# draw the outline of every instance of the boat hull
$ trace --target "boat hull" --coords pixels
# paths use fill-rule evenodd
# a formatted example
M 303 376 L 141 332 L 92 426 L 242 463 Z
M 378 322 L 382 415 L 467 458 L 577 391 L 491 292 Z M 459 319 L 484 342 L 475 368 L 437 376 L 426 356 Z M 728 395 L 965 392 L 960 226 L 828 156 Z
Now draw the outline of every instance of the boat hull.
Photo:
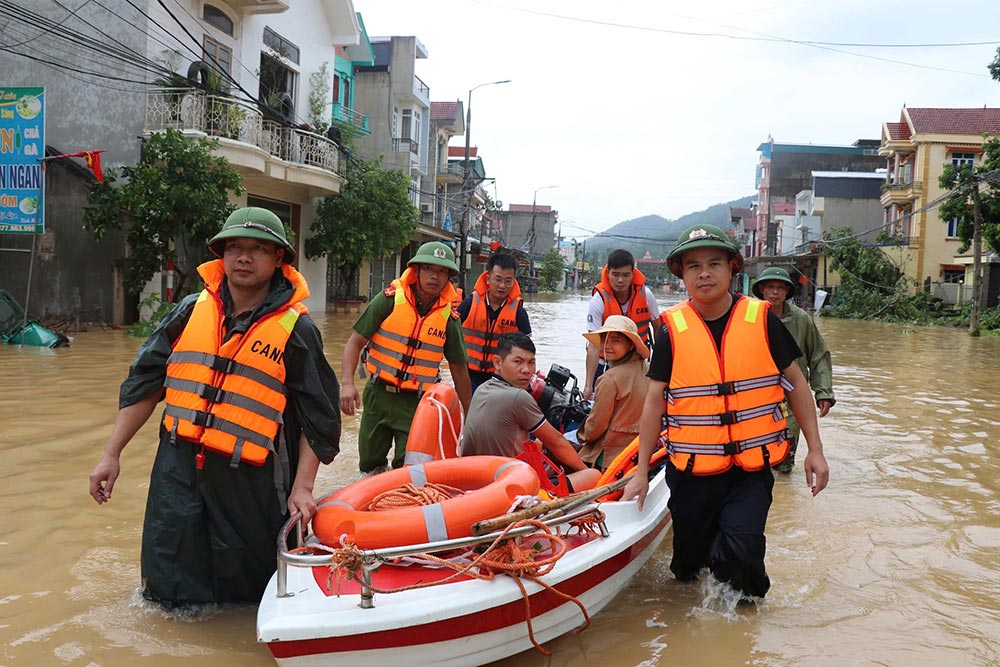
M 295 595 L 278 599 L 276 581 L 273 577 L 258 610 L 258 640 L 267 643 L 278 664 L 299 667 L 343 665 L 384 665 L 393 660 L 414 667 L 419 665 L 472 666 L 495 661 L 532 648 L 525 621 L 526 603 L 516 581 L 503 575 L 489 581 L 471 579 L 415 590 L 376 595 L 374 608 L 361 610 L 357 594 L 329 595 L 318 582 L 325 577 L 309 568 L 289 567 L 287 590 Z M 644 512 L 638 512 L 634 502 L 603 504 L 609 536 L 577 541 L 544 579 L 547 584 L 581 602 L 591 616 L 603 609 L 629 582 L 660 544 L 671 524 L 667 503 L 669 493 L 660 473 L 651 484 Z M 548 641 L 582 626 L 584 617 L 576 604 L 525 578 L 521 580 L 530 601 L 533 635 L 539 643 Z

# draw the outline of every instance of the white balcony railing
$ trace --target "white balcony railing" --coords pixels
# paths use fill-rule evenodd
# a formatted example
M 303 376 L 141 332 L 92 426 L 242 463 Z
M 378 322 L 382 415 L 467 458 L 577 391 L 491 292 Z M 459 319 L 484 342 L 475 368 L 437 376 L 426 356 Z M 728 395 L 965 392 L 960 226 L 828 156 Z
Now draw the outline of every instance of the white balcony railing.
M 233 98 L 207 94 L 202 90 L 181 88 L 160 88 L 148 90 L 144 129 L 149 132 L 170 129 L 198 131 L 210 136 L 229 139 L 260 148 L 272 156 L 291 163 L 311 166 L 337 173 L 339 152 L 336 144 L 324 136 L 265 119 L 260 109 L 254 105 Z

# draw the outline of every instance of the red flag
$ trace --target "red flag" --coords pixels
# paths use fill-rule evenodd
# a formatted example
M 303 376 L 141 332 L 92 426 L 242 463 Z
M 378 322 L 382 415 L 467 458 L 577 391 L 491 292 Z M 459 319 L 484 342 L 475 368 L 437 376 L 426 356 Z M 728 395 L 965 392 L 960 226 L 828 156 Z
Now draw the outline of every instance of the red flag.
M 100 155 L 106 149 L 96 149 L 98 150 L 83 151 L 72 153 L 45 157 L 44 160 L 51 160 L 63 158 L 77 157 L 81 157 L 85 159 L 87 167 L 92 171 L 95 177 L 99 182 L 103 183 L 104 179 L 101 166 Z
M 102 148 L 101 150 L 85 151 L 85 158 L 88 168 L 90 168 L 98 182 L 104 183 L 103 173 L 102 172 L 100 154 L 103 150 Z

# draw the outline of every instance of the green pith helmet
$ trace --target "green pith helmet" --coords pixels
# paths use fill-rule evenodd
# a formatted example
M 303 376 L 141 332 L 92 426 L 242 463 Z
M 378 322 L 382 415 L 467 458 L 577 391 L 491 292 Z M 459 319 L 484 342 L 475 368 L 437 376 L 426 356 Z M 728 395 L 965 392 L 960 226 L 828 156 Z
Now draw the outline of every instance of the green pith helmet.
M 670 253 L 667 258 L 668 267 L 675 276 L 682 277 L 683 273 L 681 262 L 682 255 L 689 250 L 705 247 L 715 247 L 722 248 L 732 253 L 738 263 L 733 272 L 734 274 L 742 271 L 744 263 L 741 253 L 730 237 L 719 228 L 712 225 L 702 224 L 687 228 L 681 234 L 675 247 Z
M 450 247 L 443 243 L 439 242 L 427 242 L 420 246 L 416 253 L 407 263 L 408 266 L 416 264 L 425 264 L 441 266 L 448 268 L 452 275 L 457 275 L 459 271 L 455 259 L 454 251 Z
M 296 254 L 286 237 L 283 223 L 274 213 L 266 209 L 257 207 L 244 207 L 236 210 L 228 216 L 220 231 L 208 243 L 209 247 L 215 256 L 222 257 L 224 249 L 224 240 L 232 238 L 250 238 L 274 242 L 279 247 L 285 250 L 283 262 L 287 264 L 294 262 Z
M 765 269 L 754 283 L 752 287 L 753 294 L 758 298 L 763 299 L 761 284 L 766 281 L 779 281 L 787 283 L 792 288 L 787 291 L 786 300 L 791 294 L 795 287 L 795 284 L 786 270 L 779 267 L 770 267 Z

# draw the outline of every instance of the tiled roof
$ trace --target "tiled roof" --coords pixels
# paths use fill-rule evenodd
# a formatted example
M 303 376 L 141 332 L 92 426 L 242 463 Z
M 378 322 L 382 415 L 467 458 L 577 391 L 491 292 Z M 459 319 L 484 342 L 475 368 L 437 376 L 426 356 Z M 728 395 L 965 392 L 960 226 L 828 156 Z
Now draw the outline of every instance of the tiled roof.
M 464 146 L 448 146 L 448 158 L 460 158 L 464 159 L 465 151 Z M 477 157 L 478 149 L 476 146 L 470 146 L 470 158 Z
M 910 136 L 909 126 L 904 122 L 895 123 L 891 122 L 886 122 L 886 127 L 888 135 L 890 141 L 908 140 Z
M 430 107 L 430 121 L 454 121 L 457 117 L 457 112 L 460 102 L 456 101 L 452 102 L 438 102 L 432 101 Z
M 986 133 L 993 135 L 1000 135 L 1000 108 L 904 108 L 901 120 L 907 120 L 914 134 L 938 134 L 979 135 Z

